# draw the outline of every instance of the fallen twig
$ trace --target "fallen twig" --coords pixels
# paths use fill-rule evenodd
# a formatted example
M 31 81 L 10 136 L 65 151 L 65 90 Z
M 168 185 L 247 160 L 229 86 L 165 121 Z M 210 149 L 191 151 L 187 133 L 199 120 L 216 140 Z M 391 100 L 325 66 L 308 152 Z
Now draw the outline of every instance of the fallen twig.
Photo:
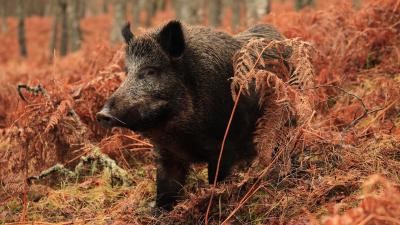
M 27 102 L 27 100 L 23 94 L 22 91 L 22 89 L 24 89 L 29 92 L 35 95 L 36 97 L 39 94 L 43 94 L 41 95 L 48 97 L 46 90 L 45 90 L 41 84 L 40 84 L 35 87 L 30 87 L 29 85 L 25 84 L 18 84 L 17 89 L 19 95 L 22 100 Z
M 38 176 L 31 176 L 27 178 L 28 184 L 32 184 L 32 181 L 37 180 L 41 180 L 50 175 L 55 173 L 67 175 L 68 177 L 75 178 L 79 178 L 86 164 L 92 163 L 98 163 L 109 173 L 111 186 L 112 184 L 113 186 L 116 180 L 122 183 L 122 185 L 128 186 L 132 186 L 132 181 L 129 177 L 129 174 L 123 169 L 117 165 L 115 161 L 104 154 L 95 146 L 90 153 L 86 156 L 81 156 L 80 161 L 75 167 L 73 172 L 61 164 L 57 164 L 40 173 Z

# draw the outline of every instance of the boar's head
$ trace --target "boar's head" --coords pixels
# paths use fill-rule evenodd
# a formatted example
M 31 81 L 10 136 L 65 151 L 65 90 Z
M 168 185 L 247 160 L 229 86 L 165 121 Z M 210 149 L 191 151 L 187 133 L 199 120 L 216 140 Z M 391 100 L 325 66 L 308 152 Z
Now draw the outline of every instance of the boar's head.
M 125 127 L 135 131 L 145 131 L 159 126 L 174 117 L 178 116 L 187 98 L 188 89 L 184 71 L 185 67 L 183 57 L 185 49 L 185 41 L 184 34 L 181 23 L 177 21 L 172 21 L 167 24 L 158 30 L 135 37 L 131 31 L 129 23 L 123 28 L 122 33 L 127 45 L 125 62 L 127 78 L 113 94 L 109 98 L 106 102 L 101 111 L 96 114 L 97 119 L 104 127 L 112 127 L 116 126 Z

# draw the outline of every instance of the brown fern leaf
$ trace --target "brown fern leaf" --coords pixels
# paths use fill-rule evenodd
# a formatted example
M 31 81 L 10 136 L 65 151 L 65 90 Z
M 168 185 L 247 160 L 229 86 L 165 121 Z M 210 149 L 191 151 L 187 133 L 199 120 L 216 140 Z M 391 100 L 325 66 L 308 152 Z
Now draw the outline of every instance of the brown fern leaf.
M 262 73 L 257 73 L 260 71 L 265 71 L 276 74 L 281 80 L 300 90 L 309 88 L 313 85 L 314 73 L 311 61 L 311 56 L 314 49 L 306 42 L 300 41 L 296 39 L 288 39 L 281 41 L 272 41 L 265 39 L 253 39 L 239 51 L 234 55 L 234 75 L 232 85 L 232 95 L 236 97 L 238 86 L 243 86 L 246 94 L 252 89 L 251 85 L 254 80 L 257 81 L 263 80 Z M 260 97 L 264 94 L 270 95 L 271 91 L 269 90 L 263 90 L 267 93 L 260 92 Z
M 309 97 L 308 89 L 312 87 L 314 75 L 313 68 L 311 61 L 312 49 L 308 43 L 300 41 L 296 39 L 289 39 L 282 41 L 271 41 L 263 39 L 253 39 L 236 54 L 234 58 L 234 66 L 235 72 L 231 88 L 233 97 L 237 96 L 238 87 L 242 86 L 245 94 L 251 93 L 255 91 L 258 93 L 260 106 L 264 112 L 260 119 L 258 120 L 254 140 L 259 157 L 262 162 L 267 164 L 271 162 L 272 154 L 275 150 L 279 150 L 284 148 L 284 166 L 287 171 L 290 166 L 290 155 L 295 145 L 296 141 L 292 137 L 299 138 L 300 127 L 306 123 L 313 112 L 311 103 Z
M 67 100 L 62 100 L 64 101 L 61 101 L 56 110 L 50 117 L 49 121 L 46 127 L 44 132 L 47 133 L 57 125 L 62 117 L 64 117 L 67 111 L 71 109 L 71 102 Z
M 278 140 L 279 132 L 283 125 L 282 122 L 286 116 L 285 113 L 284 107 L 279 105 L 272 101 L 270 107 L 266 108 L 263 115 L 269 115 L 268 117 L 266 116 L 261 117 L 257 122 L 257 128 L 255 134 L 254 142 L 259 154 L 260 161 L 269 163 L 272 159 L 272 154 L 274 149 L 278 144 Z

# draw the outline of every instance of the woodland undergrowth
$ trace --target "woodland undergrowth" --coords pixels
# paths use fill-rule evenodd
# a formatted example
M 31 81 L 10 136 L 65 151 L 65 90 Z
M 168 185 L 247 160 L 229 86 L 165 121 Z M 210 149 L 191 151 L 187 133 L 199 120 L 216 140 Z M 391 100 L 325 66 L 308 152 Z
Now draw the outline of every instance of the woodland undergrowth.
M 102 38 L 109 28 L 110 18 L 105 15 L 82 20 L 83 29 L 88 31 L 82 50 L 63 58 L 55 57 L 53 63 L 48 63 L 48 55 L 41 47 L 50 31 L 49 18 L 31 18 L 27 20 L 27 37 L 30 54 L 27 59 L 18 59 L 14 35 L 1 34 L 0 59 L 0 203 L 0 222 L 30 221 L 60 224 L 76 223 L 81 224 L 155 224 L 322 224 L 326 225 L 359 224 L 400 224 L 400 48 L 400 1 L 396 0 L 367 1 L 358 12 L 344 1 L 334 7 L 321 10 L 304 10 L 300 12 L 273 12 L 259 21 L 276 26 L 288 39 L 281 41 L 253 39 L 234 56 L 234 74 L 232 80 L 232 99 L 240 101 L 237 96 L 256 92 L 260 95 L 259 106 L 265 112 L 258 121 L 254 139 L 259 156 L 249 167 L 237 168 L 228 180 L 215 186 L 207 184 L 205 165 L 196 165 L 192 170 L 185 188 L 185 199 L 178 204 L 172 212 L 155 217 L 152 211 L 155 195 L 155 172 L 153 147 L 150 142 L 129 131 L 121 129 L 106 130 L 97 124 L 94 116 L 108 97 L 125 77 L 123 61 L 123 49 L 119 46 L 111 46 Z M 43 179 L 28 179 L 57 164 L 71 172 L 75 171 L 73 176 L 54 174 Z M 122 171 L 124 182 L 114 183 L 113 169 L 104 169 L 114 163 L 118 171 Z M 16 34 L 16 22 L 9 20 L 10 34 Z M 155 24 L 173 15 L 156 15 Z M 39 32 L 33 28 L 39 24 L 44 28 Z M 98 149 L 101 154 L 88 161 Z

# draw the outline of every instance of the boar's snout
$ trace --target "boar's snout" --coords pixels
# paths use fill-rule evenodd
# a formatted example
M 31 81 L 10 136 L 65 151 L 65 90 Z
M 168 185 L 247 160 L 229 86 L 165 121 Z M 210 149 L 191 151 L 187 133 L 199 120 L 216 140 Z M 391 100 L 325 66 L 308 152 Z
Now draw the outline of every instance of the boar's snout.
M 96 118 L 97 120 L 101 125 L 102 126 L 106 128 L 110 128 L 118 125 L 118 121 L 115 117 L 110 114 L 106 108 L 103 108 L 101 111 L 96 114 Z
M 117 127 L 123 127 L 128 128 L 132 130 L 138 131 L 142 131 L 155 126 L 160 122 L 165 119 L 168 115 L 167 104 L 168 106 L 168 101 L 157 99 L 148 98 L 142 99 L 133 102 L 123 103 L 124 107 L 117 107 L 118 104 L 115 104 L 116 100 L 115 101 L 112 97 L 96 115 L 96 119 L 102 126 L 106 128 Z

